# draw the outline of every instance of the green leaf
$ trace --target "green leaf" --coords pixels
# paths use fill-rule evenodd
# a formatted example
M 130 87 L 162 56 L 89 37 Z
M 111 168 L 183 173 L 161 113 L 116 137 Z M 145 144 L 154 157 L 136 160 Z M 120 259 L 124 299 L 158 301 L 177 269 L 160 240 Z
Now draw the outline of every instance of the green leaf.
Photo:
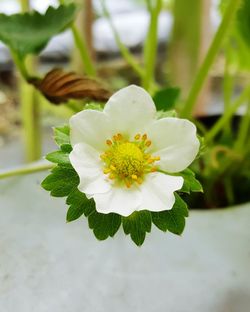
M 145 211 L 137 211 L 135 212 L 131 215 L 127 217 L 123 217 L 122 220 L 123 225 L 123 229 L 126 235 L 130 234 L 131 238 L 137 246 L 141 246 L 142 245 L 144 241 L 146 236 L 146 232 L 150 233 L 151 229 L 151 225 L 152 221 L 151 218 L 151 214 L 149 211 L 143 210 Z
M 73 168 L 57 166 L 53 169 L 52 170 L 51 174 L 44 179 L 41 185 L 46 190 L 51 192 L 51 196 L 58 197 L 63 197 L 67 196 L 71 193 L 73 189 L 78 187 L 79 182 L 79 178 L 77 174 Z
M 238 11 L 237 16 L 237 20 L 238 30 L 240 34 L 248 46 L 250 47 L 250 39 L 249 35 L 250 31 L 250 0 L 243 0 L 242 3 L 241 7 Z
M 189 169 L 187 169 L 183 171 L 178 175 L 181 175 L 184 179 L 184 183 L 182 189 L 181 188 L 180 192 L 188 193 L 189 194 L 191 192 L 203 192 L 203 190 L 202 186 L 199 181 L 195 178 L 195 175 L 193 171 Z
M 160 110 L 162 111 L 157 111 L 157 115 L 156 113 L 157 119 L 159 119 L 169 117 L 174 117 L 174 118 L 178 117 L 178 115 L 176 111 L 174 110 L 164 111 Z
M 56 163 L 62 165 L 69 165 L 71 166 L 69 158 L 69 156 L 68 152 L 60 151 L 57 151 L 47 154 L 45 158 L 49 161 L 53 163 Z
M 162 110 L 163 111 L 174 110 L 176 102 L 180 94 L 180 89 L 176 88 L 165 88 L 167 89 L 162 89 L 157 92 L 154 96 L 153 99 L 155 103 L 157 110 L 158 111 Z
M 118 230 L 121 224 L 121 216 L 117 214 L 113 213 L 105 214 L 99 213 L 96 211 L 92 213 L 91 213 L 88 218 L 89 227 L 93 230 L 93 232 L 97 239 L 101 240 L 105 240 L 106 239 L 110 236 L 111 237 L 113 237 Z
M 175 195 L 175 203 L 172 209 L 170 210 L 158 212 L 152 212 L 152 220 L 155 225 L 161 230 L 165 232 L 168 230 L 169 231 L 173 233 L 178 235 L 182 234 L 183 231 L 185 227 L 185 217 L 188 217 L 188 210 L 187 205 L 176 192 Z
M 43 50 L 51 38 L 57 34 L 65 30 L 74 20 L 76 13 L 76 7 L 73 3 L 67 6 L 62 5 L 57 8 L 49 7 L 45 14 L 43 15 L 35 11 L 27 13 L 10 15 L 0 14 L 0 40 L 4 42 L 9 48 L 21 58 L 23 58 L 28 54 L 37 54 Z
M 59 147 L 60 147 L 64 145 L 70 145 L 70 129 L 68 125 L 65 125 L 61 127 L 55 127 L 54 130 L 54 137 L 55 141 Z
M 76 188 L 72 190 L 72 191 L 67 198 L 66 203 L 66 204 L 70 206 L 67 213 L 67 217 L 66 218 L 67 222 L 70 222 L 75 220 L 82 216 L 83 214 L 87 217 L 88 216 L 95 211 L 95 203 L 93 199 L 87 199 L 86 195 L 82 193 Z

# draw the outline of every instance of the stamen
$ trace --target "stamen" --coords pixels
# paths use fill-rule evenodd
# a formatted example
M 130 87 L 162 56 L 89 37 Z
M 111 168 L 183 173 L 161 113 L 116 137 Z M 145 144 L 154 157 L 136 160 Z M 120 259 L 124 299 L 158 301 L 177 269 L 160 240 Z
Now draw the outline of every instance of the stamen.
M 137 180 L 138 179 L 137 175 L 134 174 L 130 177 L 134 180 Z
M 110 165 L 110 169 L 114 171 L 116 171 L 116 167 L 112 165 Z
M 100 155 L 104 165 L 103 173 L 107 175 L 110 180 L 114 180 L 118 182 L 118 183 L 122 182 L 125 187 L 130 188 L 135 181 L 139 185 L 143 183 L 144 179 L 144 175 L 157 171 L 157 166 L 153 165 L 156 161 L 160 160 L 160 156 L 154 156 L 146 152 L 147 147 L 151 146 L 152 142 L 147 138 L 147 134 L 145 132 L 142 136 L 139 132 L 134 137 L 134 141 L 130 141 L 124 138 L 124 136 L 120 133 L 116 133 L 118 134 L 113 135 L 111 139 L 107 139 L 105 143 L 109 146 L 104 153 Z
M 112 173 L 110 173 L 109 178 L 110 179 L 112 180 L 115 179 L 115 175 Z
M 128 189 L 129 188 L 131 187 L 131 182 L 127 180 L 125 180 L 125 183 Z
M 122 134 L 118 133 L 117 135 L 117 139 L 120 140 L 124 139 L 123 138 Z
M 160 156 L 155 156 L 154 159 L 155 161 L 159 161 L 160 160 Z
M 105 152 L 104 154 L 101 154 L 100 157 L 101 159 L 105 160 L 107 156 Z
M 112 171 L 108 168 L 104 168 L 103 171 L 104 174 L 107 174 L 111 172 Z
M 143 179 L 142 178 L 138 178 L 136 182 L 140 185 L 141 183 L 142 185 Z
M 135 140 L 139 140 L 141 136 L 140 134 L 136 134 L 134 138 Z
M 151 164 L 156 161 L 155 160 L 154 158 L 150 158 L 146 161 L 150 164 Z

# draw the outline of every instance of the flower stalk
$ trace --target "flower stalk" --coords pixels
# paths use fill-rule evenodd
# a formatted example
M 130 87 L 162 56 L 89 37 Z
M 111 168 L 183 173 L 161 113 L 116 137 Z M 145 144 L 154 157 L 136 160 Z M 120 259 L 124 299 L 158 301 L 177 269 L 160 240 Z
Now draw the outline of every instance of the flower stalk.
M 51 164 L 46 163 L 46 164 L 32 164 L 20 167 L 21 168 L 14 169 L 7 171 L 0 172 L 0 180 L 3 179 L 16 176 L 30 174 L 38 172 L 45 171 L 52 169 L 54 166 L 55 165 Z
M 242 104 L 243 104 L 249 99 L 250 95 L 250 86 L 248 86 L 235 101 L 227 110 L 225 113 L 215 124 L 207 133 L 205 136 L 205 142 L 211 142 L 214 138 L 224 127 L 230 119 Z
M 117 31 L 112 21 L 112 19 L 108 10 L 105 4 L 105 2 L 104 0 L 100 0 L 102 7 L 103 12 L 109 23 L 115 38 L 116 43 L 119 48 L 122 55 L 127 62 L 133 69 L 138 75 L 142 80 L 145 74 L 144 71 L 135 59 L 133 55 L 132 55 L 127 47 L 123 44 Z
M 235 15 L 241 1 L 242 0 L 231 0 L 228 5 L 220 25 L 211 44 L 206 56 L 195 78 L 194 82 L 190 91 L 187 99 L 186 104 L 181 112 L 181 117 L 190 118 L 191 115 L 196 103 L 201 90 L 206 80 L 209 71 L 214 62 L 216 56 L 222 44 L 224 38 Z
M 152 7 L 150 0 L 148 3 L 148 7 L 150 14 L 151 18 L 150 19 L 150 23 L 147 36 L 144 47 L 144 55 L 145 71 L 142 83 L 143 87 L 147 90 L 151 90 L 152 81 L 154 78 L 154 72 L 156 60 L 157 46 L 158 24 L 158 20 L 162 5 L 162 0 L 157 0 L 155 5 L 153 6 Z

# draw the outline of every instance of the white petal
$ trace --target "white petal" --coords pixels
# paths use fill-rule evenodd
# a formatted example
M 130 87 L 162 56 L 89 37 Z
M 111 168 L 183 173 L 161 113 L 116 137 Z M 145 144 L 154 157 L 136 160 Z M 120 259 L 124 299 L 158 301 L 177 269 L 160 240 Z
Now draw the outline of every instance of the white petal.
M 107 214 L 112 212 L 119 214 L 123 216 L 127 216 L 133 213 L 140 206 L 141 202 L 141 194 L 136 186 L 130 188 L 122 187 L 113 187 L 109 192 L 102 194 L 94 194 L 93 197 L 95 201 L 96 205 L 96 210 L 101 213 Z
M 73 147 L 73 151 L 69 154 L 70 161 L 80 178 L 80 183 L 78 189 L 82 192 L 88 194 L 98 193 L 102 193 L 106 192 L 110 190 L 111 185 L 107 178 L 102 171 L 102 163 L 96 150 L 90 146 L 86 144 L 81 143 L 77 144 Z
M 134 85 L 132 85 L 122 89 L 114 94 L 109 100 L 105 106 L 104 111 L 110 118 L 115 131 L 129 136 L 133 135 L 139 131 L 143 131 L 146 125 L 154 119 L 156 111 L 154 102 L 148 93 L 143 89 Z
M 100 151 L 103 151 L 107 147 L 105 144 L 106 140 L 110 138 L 112 134 L 110 122 L 106 114 L 102 112 L 98 111 L 90 110 L 84 110 L 71 117 L 69 122 L 70 126 L 70 138 L 72 146 L 79 143 L 85 143 L 90 145 Z
M 142 199 L 142 203 L 138 210 L 160 211 L 169 210 L 173 207 L 175 200 L 174 191 L 181 189 L 184 181 L 182 177 L 176 176 L 170 176 L 162 173 L 156 172 L 155 173 L 149 174 L 144 182 L 141 186 Z
M 196 134 L 196 128 L 194 124 L 189 121 L 184 119 L 172 118 L 163 118 L 152 123 L 147 129 L 147 133 L 149 138 L 152 142 L 151 153 L 161 157 L 161 159 L 158 163 L 159 167 L 164 170 L 168 172 L 179 172 L 183 170 L 189 166 L 193 161 L 198 153 L 200 144 Z

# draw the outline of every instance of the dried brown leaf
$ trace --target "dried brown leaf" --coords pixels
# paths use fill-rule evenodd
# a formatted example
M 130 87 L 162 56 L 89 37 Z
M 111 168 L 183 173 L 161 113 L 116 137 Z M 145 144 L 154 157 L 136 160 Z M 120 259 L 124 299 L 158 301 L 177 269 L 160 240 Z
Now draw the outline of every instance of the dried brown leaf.
M 31 79 L 29 82 L 35 86 L 51 103 L 56 104 L 64 103 L 71 99 L 89 99 L 99 101 L 107 101 L 111 95 L 111 92 L 102 86 L 100 82 L 77 74 L 73 72 L 66 73 L 61 69 L 56 68 L 51 71 L 42 79 Z

